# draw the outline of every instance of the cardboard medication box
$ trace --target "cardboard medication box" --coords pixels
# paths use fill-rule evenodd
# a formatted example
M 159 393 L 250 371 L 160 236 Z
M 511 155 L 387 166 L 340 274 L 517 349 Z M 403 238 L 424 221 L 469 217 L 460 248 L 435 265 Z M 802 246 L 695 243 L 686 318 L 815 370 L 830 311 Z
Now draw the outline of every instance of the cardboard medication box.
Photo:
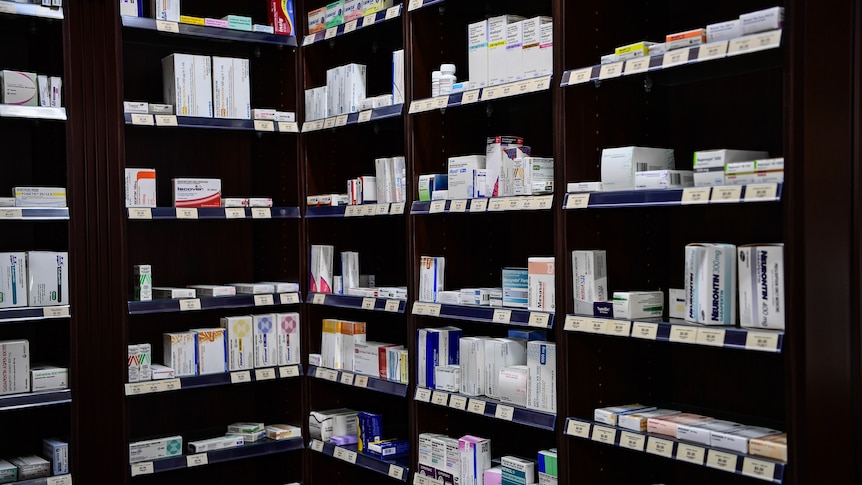
M 438 291 L 443 291 L 444 287 L 445 261 L 445 257 L 438 257 L 422 256 L 420 259 L 420 265 L 419 272 L 420 282 L 419 301 L 424 302 L 436 302 Z
M 156 173 L 155 169 L 147 169 L 125 168 L 125 200 L 127 208 L 146 207 L 157 207 L 156 188 Z
M 311 245 L 311 259 L 310 292 L 328 293 L 332 293 L 333 275 L 333 258 L 334 246 Z
M 555 259 L 552 257 L 532 257 L 528 259 L 528 276 L 529 296 L 528 309 L 538 311 L 551 312 L 555 312 Z
M 250 85 L 251 87 L 249 59 L 214 57 L 212 58 L 214 115 L 216 118 L 237 119 L 251 119 Z
M 213 117 L 212 74 L 212 64 L 210 56 L 200 56 L 184 54 L 173 54 L 162 59 L 164 98 L 165 103 L 175 105 L 177 116 L 206 117 Z
M 535 484 L 536 474 L 536 465 L 535 461 L 527 460 L 522 458 L 511 456 L 504 456 L 501 461 L 502 469 L 503 481 L 507 484 L 530 485 Z
M 0 385 L 0 395 L 4 395 L 24 393 L 30 392 L 30 354 L 29 341 L 25 340 L 18 340 L 16 341 L 6 341 L 0 342 Z
M 526 268 L 502 268 L 502 275 L 503 307 L 527 308 L 529 304 L 529 270 Z
M 67 368 L 56 367 L 52 366 L 39 366 L 31 368 L 31 386 L 32 392 L 68 389 L 68 376 L 69 372 Z
M 268 13 L 268 17 L 269 25 L 273 27 L 273 34 L 297 36 L 297 30 L 295 26 L 294 7 L 293 0 L 268 0 L 269 4 Z M 309 26 L 312 24 L 309 21 Z
M 706 41 L 709 43 L 734 39 L 743 36 L 743 21 L 739 19 L 707 25 L 706 30 Z
M 664 303 L 664 293 L 660 291 L 656 292 L 614 292 L 613 297 L 613 309 L 614 317 L 618 319 L 626 319 L 630 320 L 648 318 L 659 318 L 663 315 Z
M 671 170 L 656 170 L 652 171 L 636 172 L 635 177 L 635 190 L 665 189 L 673 189 L 693 186 L 693 171 Z
M 180 0 L 152 0 L 152 5 L 151 14 L 154 19 L 173 22 L 180 22 Z
M 486 157 L 481 155 L 466 156 L 450 157 L 447 164 L 448 176 L 446 182 L 450 199 L 472 199 L 475 192 L 474 183 L 474 171 L 486 168 Z
M 556 412 L 557 399 L 556 394 L 556 345 L 550 342 L 542 341 L 533 341 L 527 343 L 528 391 L 527 407 L 548 412 Z
M 0 71 L 0 103 L 5 104 L 23 106 L 38 106 L 37 74 L 33 73 L 6 70 Z
M 652 411 L 656 409 L 655 407 L 645 406 L 641 404 L 629 404 L 629 405 L 600 408 L 595 409 L 594 414 L 594 421 L 615 426 L 616 426 L 620 417 L 624 415 Z
M 666 409 L 656 409 L 649 411 L 640 411 L 629 414 L 625 414 L 618 416 L 617 423 L 619 427 L 634 431 L 646 432 L 648 428 L 648 422 L 650 418 L 659 418 L 681 413 L 679 411 Z
M 468 76 L 471 89 L 476 89 L 488 86 L 489 76 L 488 51 L 488 21 L 485 20 L 468 25 Z
M 548 59 L 547 54 L 552 54 L 553 38 L 553 25 L 551 17 L 536 17 L 523 21 L 523 61 L 524 79 L 529 79 L 549 75 L 553 73 L 552 59 Z
M 529 371 L 527 365 L 517 365 L 501 369 L 498 375 L 498 390 L 499 398 L 502 402 L 527 407 L 528 393 Z
M 719 325 L 730 326 L 736 324 L 736 301 L 737 295 L 736 272 L 737 249 L 733 244 L 694 244 L 686 246 L 686 298 L 687 316 L 690 321 L 707 325 Z
M 155 460 L 156 459 L 182 455 L 183 451 L 183 438 L 180 436 L 173 436 L 151 440 L 129 443 L 130 463 Z
M 784 7 L 775 7 L 767 9 L 740 15 L 740 19 L 743 25 L 743 33 L 747 35 L 763 31 L 778 29 L 783 28 L 784 12 Z
M 219 208 L 220 206 L 222 191 L 220 179 L 199 179 L 177 178 L 172 180 L 173 203 L 174 207 L 181 208 Z
M 275 318 L 274 314 L 252 315 L 253 325 L 254 347 L 254 368 L 272 367 L 277 365 L 278 361 L 278 349 L 275 325 Z
M 739 303 L 740 325 L 744 327 L 784 330 L 785 326 L 784 319 L 785 310 L 783 245 L 778 244 L 770 245 L 752 245 L 738 247 Z
M 332 436 L 357 435 L 357 412 L 346 408 L 341 408 L 324 411 L 312 411 L 309 416 L 309 432 L 312 438 L 317 438 L 327 443 Z
M 459 447 L 461 466 L 461 485 L 483 485 L 483 472 L 491 467 L 491 441 L 488 439 L 467 435 L 459 438 Z
M 672 170 L 674 166 L 674 159 L 673 150 L 656 148 L 633 147 L 608 148 L 602 151 L 601 164 L 601 179 L 603 191 L 631 190 L 635 188 L 635 174 L 639 172 L 657 170 Z
M 300 342 L 300 317 L 298 313 L 281 313 L 273 315 L 275 317 L 278 360 L 279 366 L 301 363 Z
M 196 375 L 197 371 L 197 334 L 194 332 L 181 332 L 179 333 L 166 333 L 163 335 L 164 365 L 173 368 L 177 377 L 190 376 Z
M 698 187 L 719 186 L 724 185 L 725 179 L 725 168 L 727 163 L 734 162 L 751 161 L 768 157 L 768 153 L 761 151 L 750 151 L 721 149 L 717 150 L 698 151 L 694 153 L 693 169 L 694 171 L 694 185 Z
M 606 250 L 577 250 L 572 252 L 572 258 L 574 299 L 588 302 L 598 302 L 607 301 L 608 297 L 606 258 Z
M 66 189 L 61 187 L 46 187 L 20 186 L 18 187 L 13 187 L 13 194 L 15 198 L 15 205 L 18 207 L 67 207 L 66 194 Z
M 22 252 L 10 252 L 6 253 L 0 253 L 0 308 L 15 307 L 26 307 L 28 303 L 27 288 L 28 290 L 27 267 L 27 260 L 26 253 Z
M 776 158 L 770 159 L 742 162 L 731 162 L 725 165 L 725 185 L 743 185 L 767 183 L 784 183 L 784 158 Z
M 11 459 L 10 462 L 18 468 L 18 478 L 20 481 L 46 477 L 50 475 L 51 466 L 48 461 L 40 457 L 34 455 L 32 456 L 27 456 Z
M 198 329 L 194 330 L 197 342 L 198 364 L 198 375 L 212 374 L 217 373 L 223 373 L 227 371 L 226 358 L 226 330 L 223 328 L 213 328 L 211 329 Z
M 508 79 L 509 70 L 507 52 L 507 41 L 508 25 L 524 20 L 523 16 L 503 15 L 501 16 L 493 17 L 488 20 L 488 81 L 490 86 L 506 83 Z
M 68 252 L 31 251 L 26 254 L 26 262 L 28 277 L 28 295 L 29 305 L 37 307 L 64 305 L 69 305 Z
M 52 475 L 57 476 L 69 473 L 69 454 L 68 443 L 55 438 L 50 439 L 43 439 L 43 447 L 42 451 L 43 457 L 49 460 L 52 465 Z
M 243 437 L 233 436 L 226 436 L 189 442 L 188 447 L 189 452 L 194 453 L 202 453 L 216 450 L 239 447 L 245 444 Z
M 0 459 L 0 483 L 10 483 L 18 481 L 18 470 L 16 466 L 12 464 L 5 460 Z

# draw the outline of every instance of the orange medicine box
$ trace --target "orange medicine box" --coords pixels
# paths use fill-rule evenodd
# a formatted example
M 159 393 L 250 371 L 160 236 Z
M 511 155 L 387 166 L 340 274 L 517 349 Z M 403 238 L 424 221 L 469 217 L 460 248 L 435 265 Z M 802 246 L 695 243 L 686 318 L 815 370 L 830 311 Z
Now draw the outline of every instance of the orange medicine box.
M 701 28 L 675 34 L 666 35 L 666 51 L 702 44 L 706 42 L 706 30 Z

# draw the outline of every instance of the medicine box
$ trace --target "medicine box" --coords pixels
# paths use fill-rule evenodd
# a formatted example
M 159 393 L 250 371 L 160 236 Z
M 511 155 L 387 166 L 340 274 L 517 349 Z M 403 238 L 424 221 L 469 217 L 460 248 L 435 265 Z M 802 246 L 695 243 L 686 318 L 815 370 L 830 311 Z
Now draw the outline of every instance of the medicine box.
M 603 191 L 631 190 L 635 188 L 635 173 L 654 170 L 672 170 L 674 166 L 674 159 L 673 150 L 657 148 L 630 147 L 604 149 L 602 153 L 601 162 L 601 179 Z
M 647 424 L 647 431 L 650 433 L 660 434 L 677 438 L 677 427 L 681 424 L 687 425 L 712 420 L 712 418 L 695 414 L 685 413 L 680 413 L 667 416 L 655 417 L 649 418 Z
M 0 459 L 0 483 L 10 483 L 18 481 L 18 470 L 16 466 L 12 464 L 5 460 Z
M 173 22 L 180 22 L 180 0 L 152 0 L 152 17 L 157 20 Z
M 473 198 L 474 192 L 474 171 L 486 168 L 486 157 L 481 155 L 466 156 L 450 157 L 447 163 L 448 176 L 446 181 L 449 198 L 454 200 L 461 199 L 468 199 Z M 442 187 L 435 189 L 442 190 Z
M 27 267 L 27 260 L 26 253 L 22 252 L 4 252 L 0 254 L 0 308 L 15 307 L 26 307 L 28 304 L 28 299 L 27 292 L 28 288 Z
M 635 177 L 635 190 L 675 189 L 693 186 L 693 171 L 671 170 L 654 170 L 652 171 L 636 172 Z
M 175 105 L 177 116 L 204 117 L 213 117 L 212 74 L 212 62 L 210 57 L 184 54 L 173 54 L 162 59 L 164 100 L 166 104 Z
M 310 292 L 328 293 L 332 293 L 333 259 L 334 246 L 311 245 L 311 259 Z
M 297 31 L 294 13 L 294 4 L 293 0 L 268 0 L 268 18 L 269 24 L 272 28 L 274 34 L 282 35 L 297 36 Z M 309 27 L 311 27 L 311 17 L 309 13 Z M 310 28 L 308 33 L 313 33 Z
M 461 485 L 482 485 L 484 471 L 491 468 L 491 443 L 489 439 L 468 435 L 459 438 L 459 447 L 461 466 Z
M 50 439 L 43 439 L 43 446 L 42 453 L 43 457 L 50 461 L 52 466 L 52 476 L 64 475 L 69 473 L 69 454 L 68 443 L 55 438 Z
M 737 19 L 735 20 L 706 25 L 706 42 L 710 43 L 731 40 L 743 36 L 743 24 L 742 20 Z
M 748 151 L 738 150 L 720 149 L 718 150 L 698 151 L 694 153 L 693 169 L 694 171 L 694 185 L 698 187 L 719 186 L 724 185 L 725 165 L 732 162 L 750 161 L 768 158 L 768 153 L 761 151 Z
M 502 268 L 502 275 L 503 305 L 505 307 L 527 308 L 529 304 L 529 270 L 526 268 Z
M 500 395 L 499 383 L 500 381 L 500 373 L 503 369 L 515 366 L 526 364 L 526 340 L 519 340 L 503 338 L 495 338 L 485 340 L 485 380 L 486 388 L 484 393 L 488 396 L 499 399 Z
M 196 290 L 192 288 L 157 287 L 152 289 L 154 298 L 159 299 L 177 299 L 196 298 Z
M 553 41 L 553 37 L 545 38 L 543 32 L 546 28 L 552 35 L 552 17 L 541 17 L 529 18 L 523 21 L 523 63 L 524 79 L 529 79 L 552 74 L 552 65 L 548 64 L 543 55 L 545 51 L 551 52 Z
M 49 477 L 51 467 L 48 461 L 40 457 L 34 455 L 32 456 L 25 456 L 11 459 L 10 462 L 18 468 L 18 477 L 19 481 L 29 480 L 38 478 Z
M 13 193 L 15 200 L 15 206 L 20 207 L 67 207 L 66 194 L 66 189 L 61 187 L 13 186 Z
M 594 420 L 597 422 L 616 426 L 620 416 L 630 414 L 652 411 L 656 409 L 655 407 L 645 406 L 641 404 L 629 404 L 629 405 L 598 408 L 594 410 Z
M 527 460 L 522 458 L 511 456 L 503 456 L 501 460 L 502 470 L 502 476 L 504 484 L 530 485 L 535 484 L 536 474 L 536 465 L 535 461 Z
M 127 208 L 146 207 L 156 207 L 157 203 L 156 194 L 156 173 L 155 169 L 145 169 L 125 168 L 125 199 Z
M 497 386 L 499 398 L 502 402 L 524 407 L 527 406 L 529 378 L 529 371 L 527 365 L 516 365 L 501 369 L 498 375 L 498 381 Z
M 13 341 L 4 341 L 0 342 L 0 353 L 3 357 L 0 361 L 0 395 L 4 395 L 24 393 L 30 392 L 31 388 L 30 383 L 30 350 L 29 341 L 25 340 L 15 340 Z
M 249 59 L 217 57 L 215 55 L 212 59 L 214 114 L 215 118 L 251 120 L 251 105 L 250 94 L 251 84 Z
M 28 289 L 27 293 L 30 306 L 41 307 L 63 305 L 69 305 L 68 252 L 31 251 L 26 254 L 26 264 L 28 276 Z
M 278 365 L 280 366 L 301 363 L 300 340 L 300 317 L 298 313 L 279 313 L 274 315 L 276 326 L 276 333 L 278 352 Z
M 327 4 L 324 21 L 326 29 L 327 28 L 335 27 L 344 23 L 344 0 L 339 0 Z
M 226 330 L 223 328 L 213 328 L 211 329 L 198 329 L 194 330 L 197 341 L 198 365 L 198 375 L 202 375 L 227 372 L 226 353 Z
M 244 440 L 242 437 L 234 436 L 226 436 L 189 442 L 188 447 L 189 452 L 194 453 L 202 453 L 229 448 L 233 448 L 244 445 Z
M 36 366 L 31 368 L 31 388 L 33 392 L 68 389 L 68 385 L 69 373 L 68 368 L 64 368 L 51 366 Z
M 222 188 L 220 179 L 203 179 L 177 178 L 172 180 L 172 199 L 174 207 L 181 208 L 219 208 L 221 204 L 221 193 Z
M 699 274 L 699 279 L 695 281 L 697 295 L 696 299 L 697 303 L 698 318 L 697 323 L 708 325 L 718 325 L 731 326 L 737 323 L 736 306 L 737 292 L 736 281 L 736 270 L 737 250 L 736 246 L 729 244 L 704 244 L 702 265 Z
M 444 291 L 445 258 L 439 257 L 421 256 L 420 261 L 419 276 L 420 282 L 419 297 L 419 301 L 424 302 L 436 302 L 438 291 Z
M 254 368 L 273 367 L 277 365 L 278 361 L 276 336 L 274 314 L 252 315 L 254 343 Z
M 323 411 L 312 411 L 309 416 L 309 432 L 312 438 L 316 438 L 326 442 L 333 436 L 357 435 L 357 412 L 346 408 Z
M 659 318 L 663 315 L 664 301 L 664 293 L 660 291 L 643 291 L 641 292 L 636 291 L 632 292 L 614 292 L 613 297 L 613 313 L 615 318 L 629 320 L 651 318 Z
M 485 346 L 484 337 L 464 337 L 459 340 L 459 357 L 461 373 L 461 393 L 470 396 L 477 396 L 484 395 L 487 388 L 486 381 Z
M 772 8 L 744 14 L 740 15 L 740 19 L 743 25 L 743 33 L 747 35 L 763 31 L 779 29 L 783 27 L 784 11 L 784 7 L 772 7 Z
M 742 327 L 784 330 L 785 326 L 784 273 L 783 244 L 773 244 L 769 245 L 750 245 L 738 247 L 739 303 L 740 323 Z
M 686 319 L 686 306 L 685 289 L 668 289 L 668 310 L 669 318 L 676 319 Z
M 509 136 L 498 136 L 487 138 L 486 147 L 486 164 L 484 168 L 487 170 L 486 181 L 486 197 L 499 197 L 512 194 L 507 194 L 505 185 L 508 177 L 508 173 L 505 169 L 508 161 L 516 157 L 510 158 L 507 150 L 519 148 L 524 148 L 523 152 L 529 155 L 529 149 L 523 146 L 523 139 L 519 137 Z
M 192 376 L 197 374 L 197 334 L 194 332 L 181 332 L 179 333 L 166 333 L 163 335 L 164 365 L 173 368 L 177 377 Z
M 679 411 L 666 409 L 655 409 L 650 411 L 639 411 L 628 414 L 619 415 L 617 419 L 617 425 L 622 428 L 634 431 L 646 432 L 648 427 L 648 422 L 650 418 L 658 418 L 677 414 L 681 414 Z
M 301 437 L 301 428 L 289 425 L 279 424 L 274 425 L 269 425 L 265 427 L 266 437 L 273 440 L 280 440 L 295 437 Z
M 788 457 L 787 446 L 787 437 L 786 433 L 783 433 L 759 438 L 753 438 L 749 440 L 749 453 L 752 455 L 760 456 L 784 462 L 786 462 Z
M 4 104 L 22 106 L 38 106 L 37 75 L 34 73 L 6 70 L 0 71 L 0 103 Z
M 608 297 L 606 257 L 606 250 L 577 250 L 572 252 L 573 283 L 574 295 L 575 300 L 590 302 L 600 302 L 607 301 Z
M 699 45 L 706 42 L 706 30 L 701 28 L 674 34 L 666 35 L 665 46 L 668 51 L 676 49 L 683 48 L 695 45 Z
M 156 459 L 174 456 L 181 456 L 183 452 L 183 438 L 180 436 L 172 436 L 164 438 L 130 443 L 129 448 L 130 463 L 135 463 L 145 461 L 151 461 Z
M 510 83 L 524 79 L 524 56 L 523 52 L 524 38 L 524 21 L 509 22 L 506 29 L 506 53 L 505 55 L 507 71 L 507 75 L 505 81 Z
M 510 15 L 503 15 L 488 19 L 488 82 L 490 86 L 506 83 L 508 79 L 509 70 L 507 52 L 507 34 L 509 25 L 525 19 L 521 17 Z
M 539 341 L 532 341 L 527 344 L 528 387 L 527 398 L 527 408 L 554 413 L 556 409 L 557 400 L 556 391 L 556 346 L 553 342 Z
M 555 312 L 555 259 L 552 257 L 532 257 L 528 259 L 528 276 L 529 294 L 528 309 L 532 311 Z

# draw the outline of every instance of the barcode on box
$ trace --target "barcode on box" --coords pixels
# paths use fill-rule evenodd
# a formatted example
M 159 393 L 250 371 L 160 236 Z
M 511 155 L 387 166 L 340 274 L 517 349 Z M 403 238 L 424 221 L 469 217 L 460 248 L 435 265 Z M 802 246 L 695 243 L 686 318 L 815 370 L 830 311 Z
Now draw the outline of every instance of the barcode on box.
M 648 171 L 648 164 L 644 162 L 638 162 L 640 163 L 636 163 L 636 170 L 637 172 L 641 172 Z

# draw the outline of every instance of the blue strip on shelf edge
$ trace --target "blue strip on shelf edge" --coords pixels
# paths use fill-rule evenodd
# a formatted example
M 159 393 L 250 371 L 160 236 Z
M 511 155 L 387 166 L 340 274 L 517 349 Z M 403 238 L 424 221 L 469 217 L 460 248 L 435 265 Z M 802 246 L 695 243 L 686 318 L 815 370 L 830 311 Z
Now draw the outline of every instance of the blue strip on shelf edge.
M 408 384 L 386 380 L 381 378 L 334 369 L 328 369 L 323 367 L 310 365 L 308 369 L 308 375 L 316 378 L 316 371 L 319 368 L 338 373 L 338 378 L 335 382 L 340 382 L 342 374 L 346 372 L 353 375 L 353 383 L 352 387 L 367 389 L 395 396 L 406 397 L 408 390 Z M 355 385 L 356 378 L 361 376 L 368 377 L 368 385 L 364 387 L 360 387 Z
M 287 46 L 296 46 L 297 42 L 295 36 L 289 36 L 256 32 L 252 32 L 208 26 L 204 26 L 179 23 L 179 35 L 183 35 L 254 43 L 269 44 Z M 155 19 L 140 17 L 121 16 L 123 26 L 126 27 L 148 30 L 157 30 Z

